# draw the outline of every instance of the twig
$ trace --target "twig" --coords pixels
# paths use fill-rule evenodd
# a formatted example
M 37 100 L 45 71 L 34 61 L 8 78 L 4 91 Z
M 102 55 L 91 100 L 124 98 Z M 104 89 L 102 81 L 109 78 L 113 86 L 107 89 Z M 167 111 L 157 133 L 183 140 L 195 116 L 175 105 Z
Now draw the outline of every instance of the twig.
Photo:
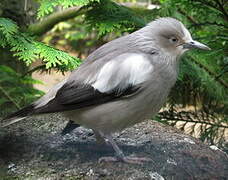
M 228 14 L 226 10 L 225 10 L 223 6 L 219 0 L 215 0 L 215 1 L 217 4 L 219 8 L 218 9 L 222 12 L 225 17 L 225 18 L 228 22 Z
M 196 123 L 204 124 L 214 126 L 221 128 L 228 128 L 228 126 L 223 125 L 219 124 L 215 124 L 208 122 L 202 121 L 188 120 L 176 118 L 171 118 L 173 119 L 167 118 L 168 120 L 179 121 L 189 122 Z
M 72 7 L 59 12 L 54 13 L 45 18 L 39 22 L 36 23 L 29 26 L 28 31 L 31 33 L 35 35 L 41 35 L 45 33 L 54 27 L 54 25 L 55 25 L 60 22 L 65 21 L 67 20 L 83 14 L 85 13 L 86 9 L 85 7 L 80 7 L 82 8 L 76 7 Z
M 188 13 L 184 11 L 184 10 L 179 7 L 178 10 L 180 13 L 186 17 L 187 17 L 188 20 L 194 24 L 198 24 L 198 23 L 192 16 L 188 15 Z
M 216 81 L 218 79 L 228 72 L 228 70 L 225 71 L 221 73 L 216 77 L 215 76 Z
M 201 3 L 202 4 L 212 8 L 216 10 L 218 10 L 216 6 L 212 3 L 210 2 L 205 1 L 207 0 L 194 0 Z
M 221 27 L 228 28 L 228 26 L 224 25 L 225 24 L 221 24 L 214 22 L 203 22 L 205 23 L 200 23 L 192 24 L 189 28 L 189 29 L 195 26 L 202 26 L 209 25 L 213 25 Z
M 218 0 L 214 0 L 214 1 L 218 6 L 218 7 L 214 4 L 205 0 L 194 0 L 202 4 L 212 8 L 218 11 L 223 14 L 227 22 L 228 20 L 228 15 L 226 11 L 222 5 Z
M 22 76 L 23 77 L 29 74 L 31 74 L 36 71 L 39 70 L 45 69 L 46 65 L 43 64 L 43 65 L 38 66 L 34 68 L 33 68 L 30 70 L 24 73 Z
M 27 11 L 28 3 L 28 2 L 29 1 L 25 0 L 24 5 L 24 11 Z
M 21 108 L 20 105 L 15 102 L 11 97 L 4 89 L 1 85 L 0 88 L 0 89 L 7 98 L 18 108 L 16 109 L 20 109 Z
M 162 118 L 164 118 L 171 121 L 182 121 L 186 122 L 197 123 L 209 125 L 218 127 L 223 128 L 228 128 L 228 126 L 223 125 L 219 124 L 214 124 L 209 122 L 203 121 L 192 120 L 192 119 L 193 118 L 188 117 L 188 119 L 191 119 L 191 120 L 189 120 L 181 118 L 174 117 L 173 115 L 169 116 L 168 114 L 168 116 L 161 112 L 160 114 L 159 112 L 159 116 Z

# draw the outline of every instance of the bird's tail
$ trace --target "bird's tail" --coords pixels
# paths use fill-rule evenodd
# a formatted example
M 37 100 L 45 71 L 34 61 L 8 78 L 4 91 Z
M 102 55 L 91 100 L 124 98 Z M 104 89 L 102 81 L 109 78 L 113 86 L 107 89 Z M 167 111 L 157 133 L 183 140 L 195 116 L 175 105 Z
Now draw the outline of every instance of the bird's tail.
M 34 112 L 34 105 L 32 104 L 30 105 L 29 105 L 21 109 L 20 110 L 13 113 L 8 116 L 2 120 L 1 125 L 1 127 L 5 127 L 15 123 L 24 119 L 29 115 L 33 114 Z

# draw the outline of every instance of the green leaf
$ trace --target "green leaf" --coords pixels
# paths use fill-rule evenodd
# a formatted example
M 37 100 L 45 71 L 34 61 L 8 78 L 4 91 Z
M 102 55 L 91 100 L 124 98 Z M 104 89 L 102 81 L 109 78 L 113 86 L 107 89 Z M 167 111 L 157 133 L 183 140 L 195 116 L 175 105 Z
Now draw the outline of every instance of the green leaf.
M 46 62 L 46 68 L 48 69 L 52 68 L 56 68 L 61 71 L 72 70 L 78 66 L 81 62 L 82 61 L 78 58 L 73 57 L 62 51 L 46 45 L 40 42 L 35 41 L 33 37 L 26 33 L 23 33 L 19 31 L 17 25 L 12 21 L 4 18 L 0 18 L 0 41 L 2 47 L 4 47 L 9 46 L 11 51 L 14 53 L 13 55 L 18 57 L 18 59 L 23 61 L 27 64 L 25 65 L 29 65 L 33 62 L 38 59 L 42 59 L 45 64 Z
M 10 40 L 13 35 L 18 32 L 18 26 L 10 19 L 4 18 L 0 18 L 0 32 L 4 35 L 7 40 Z
M 108 33 L 113 32 L 117 30 L 122 30 L 122 32 L 131 31 L 137 29 L 146 25 L 145 20 L 137 16 L 132 10 L 126 7 L 117 4 L 111 1 L 107 0 L 104 0 L 99 3 L 94 3 L 91 5 L 91 9 L 87 11 L 85 20 L 86 20 L 90 27 L 92 29 L 96 28 L 98 30 L 99 34 L 100 35 L 104 35 Z
M 55 7 L 60 6 L 62 6 L 64 8 L 68 8 L 74 6 L 85 6 L 93 2 L 98 2 L 101 0 L 41 0 L 40 2 L 40 6 L 38 10 L 38 18 L 40 18 L 44 16 L 49 14 L 54 11 Z

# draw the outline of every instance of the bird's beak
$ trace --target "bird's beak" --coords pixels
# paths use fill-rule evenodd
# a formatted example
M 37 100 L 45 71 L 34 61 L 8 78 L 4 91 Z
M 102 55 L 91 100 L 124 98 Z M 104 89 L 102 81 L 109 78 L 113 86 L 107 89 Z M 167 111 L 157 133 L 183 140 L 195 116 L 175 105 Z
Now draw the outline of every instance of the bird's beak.
M 207 46 L 197 41 L 191 40 L 191 41 L 184 43 L 183 46 L 184 49 L 190 49 L 195 48 L 205 50 L 210 50 L 212 49 Z

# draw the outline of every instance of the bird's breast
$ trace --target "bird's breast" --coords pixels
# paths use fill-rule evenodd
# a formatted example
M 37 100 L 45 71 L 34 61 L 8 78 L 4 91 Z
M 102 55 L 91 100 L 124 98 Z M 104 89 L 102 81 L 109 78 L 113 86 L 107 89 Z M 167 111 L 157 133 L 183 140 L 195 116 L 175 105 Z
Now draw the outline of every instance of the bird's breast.
M 171 89 L 174 85 L 176 81 L 177 77 L 177 72 L 176 67 L 174 67 L 170 65 L 164 65 L 161 69 L 161 67 L 157 69 L 157 71 L 152 74 L 150 80 L 146 83 L 145 88 L 145 92 L 143 93 L 141 98 L 145 100 L 143 101 L 148 105 L 144 108 L 146 108 L 149 115 L 152 116 L 158 112 L 162 106 L 166 101 L 166 99 Z

